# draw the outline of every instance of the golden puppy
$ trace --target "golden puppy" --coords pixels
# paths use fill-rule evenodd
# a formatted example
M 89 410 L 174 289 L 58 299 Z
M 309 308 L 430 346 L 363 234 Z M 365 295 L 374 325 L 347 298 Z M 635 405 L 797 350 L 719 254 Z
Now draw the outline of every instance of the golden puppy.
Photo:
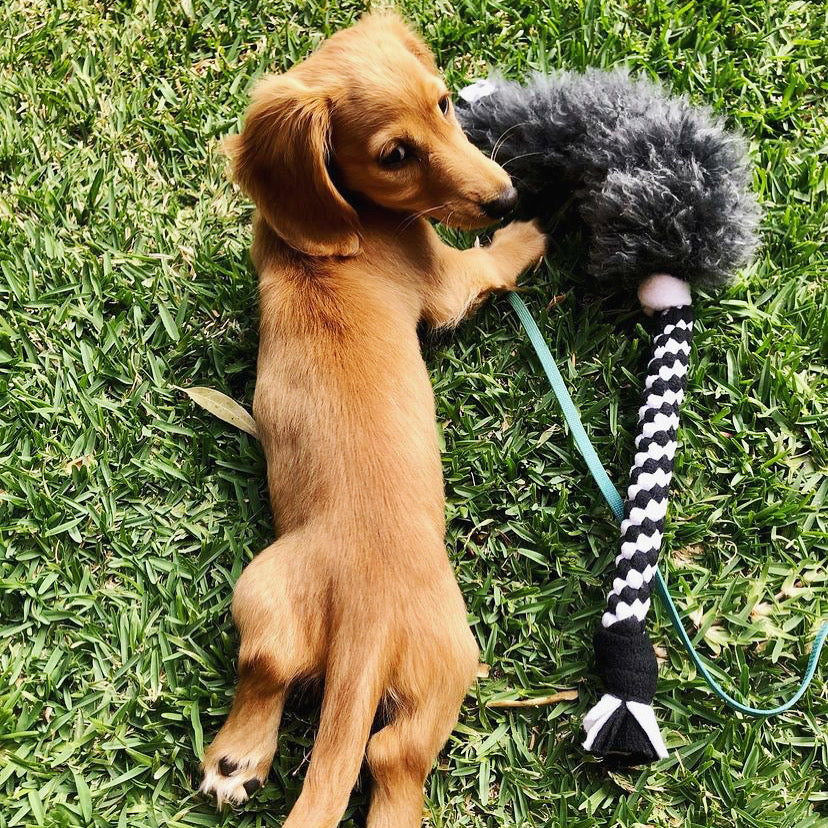
M 506 173 L 467 142 L 455 118 L 447 90 L 425 45 L 394 15 L 371 15 L 329 39 L 313 56 L 283 75 L 266 77 L 256 86 L 242 133 L 228 140 L 236 179 L 257 205 L 253 258 L 259 274 L 261 330 L 254 412 L 267 459 L 269 488 L 279 538 L 246 568 L 235 587 L 233 614 L 241 636 L 238 686 L 231 714 L 205 756 L 202 790 L 239 803 L 264 782 L 272 762 L 286 692 L 297 680 L 324 679 L 320 727 L 302 792 L 285 824 L 286 828 L 326 828 L 339 823 L 365 757 L 374 781 L 368 824 L 372 828 L 414 828 L 421 823 L 424 778 L 455 724 L 462 699 L 475 677 L 478 651 L 444 546 L 444 496 L 433 395 L 415 331 L 421 318 L 436 326 L 454 325 L 491 291 L 513 289 L 517 275 L 544 254 L 544 236 L 532 223 L 512 224 L 496 232 L 492 245 L 460 252 L 443 244 L 425 216 L 464 228 L 483 227 L 508 212 L 517 197 Z M 381 703 L 390 711 L 390 722 L 371 736 L 372 722 Z

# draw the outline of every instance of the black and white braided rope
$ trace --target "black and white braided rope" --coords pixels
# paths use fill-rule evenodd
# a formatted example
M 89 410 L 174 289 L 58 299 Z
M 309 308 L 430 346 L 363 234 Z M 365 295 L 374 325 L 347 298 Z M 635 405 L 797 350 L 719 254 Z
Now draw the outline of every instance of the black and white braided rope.
M 621 527 L 621 541 L 606 609 L 594 641 L 598 671 L 604 683 L 606 693 L 585 717 L 585 749 L 603 755 L 622 754 L 634 759 L 650 761 L 668 755 L 651 706 L 656 687 L 658 663 L 644 626 L 651 601 L 651 584 L 656 571 L 663 532 L 676 449 L 680 407 L 686 391 L 693 323 L 689 288 L 668 276 L 651 277 L 668 290 L 653 314 L 656 328 L 639 417 L 636 447 Z M 639 292 L 646 311 L 653 310 L 645 291 Z M 663 307 L 668 300 L 673 306 Z

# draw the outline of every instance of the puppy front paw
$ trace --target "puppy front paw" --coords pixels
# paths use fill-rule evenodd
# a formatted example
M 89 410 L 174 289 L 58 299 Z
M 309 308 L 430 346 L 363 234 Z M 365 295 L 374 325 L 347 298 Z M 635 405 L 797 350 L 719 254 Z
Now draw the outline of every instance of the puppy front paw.
M 494 235 L 490 248 L 491 254 L 495 257 L 500 281 L 497 288 L 504 290 L 514 290 L 517 285 L 517 278 L 525 270 L 538 264 L 546 251 L 546 236 L 535 221 L 526 222 L 518 221 L 499 229 Z
M 539 262 L 546 252 L 547 240 L 545 235 L 535 220 L 530 221 L 515 221 L 496 231 L 493 237 L 492 248 L 497 248 L 511 256 L 516 264 L 520 263 L 520 271 Z

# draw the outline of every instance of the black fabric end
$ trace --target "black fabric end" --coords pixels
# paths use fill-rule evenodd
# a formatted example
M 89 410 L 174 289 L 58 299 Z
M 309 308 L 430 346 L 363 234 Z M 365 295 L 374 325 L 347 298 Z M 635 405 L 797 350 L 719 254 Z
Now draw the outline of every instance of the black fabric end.
M 594 645 L 597 669 L 607 692 L 625 701 L 634 701 L 650 705 L 655 694 L 658 670 L 656 657 L 651 642 L 637 619 L 630 618 L 618 622 L 607 628 L 601 627 L 594 637 Z
M 616 766 L 626 766 L 655 762 L 659 757 L 643 730 L 634 717 L 627 709 L 625 705 L 621 705 L 606 722 L 593 741 L 590 752 L 605 758 L 608 764 Z

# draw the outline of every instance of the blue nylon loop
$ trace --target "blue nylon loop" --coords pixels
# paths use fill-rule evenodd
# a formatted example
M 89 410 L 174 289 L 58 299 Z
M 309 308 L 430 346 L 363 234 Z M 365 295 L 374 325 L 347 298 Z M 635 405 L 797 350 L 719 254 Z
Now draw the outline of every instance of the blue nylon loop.
M 553 357 L 541 333 L 522 298 L 517 293 L 508 293 L 508 299 L 521 322 L 538 357 L 578 448 L 606 500 L 619 521 L 623 519 L 623 499 L 611 481 L 585 431 L 576 408 Z M 671 597 L 661 571 L 656 569 L 656 585 L 671 621 L 681 641 L 693 662 L 709 686 L 720 699 L 739 712 L 758 717 L 769 717 L 783 712 L 793 707 L 806 691 L 815 674 L 820 655 L 828 637 L 828 622 L 821 627 L 815 639 L 804 676 L 796 692 L 783 704 L 773 708 L 757 708 L 743 704 L 723 690 L 701 658 L 684 628 L 677 608 Z

